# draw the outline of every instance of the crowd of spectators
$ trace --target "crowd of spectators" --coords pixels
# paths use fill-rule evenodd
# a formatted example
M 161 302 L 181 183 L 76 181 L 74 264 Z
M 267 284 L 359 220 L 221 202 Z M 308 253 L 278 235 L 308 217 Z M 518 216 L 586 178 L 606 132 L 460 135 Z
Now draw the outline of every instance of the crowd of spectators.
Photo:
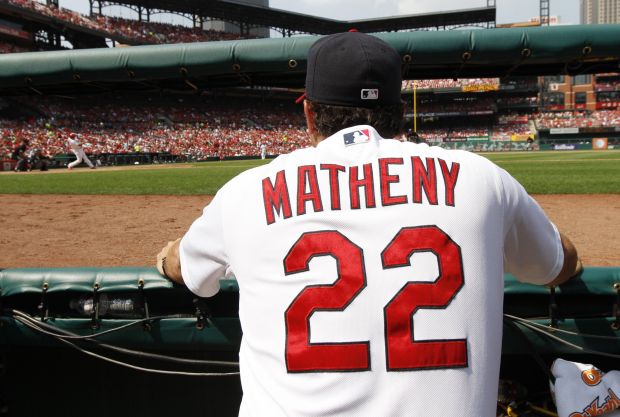
M 11 119 L 0 119 L 0 156 L 7 157 L 16 145 L 25 139 L 29 140 L 31 149 L 40 149 L 43 154 L 51 156 L 68 153 L 67 138 L 77 136 L 88 154 L 167 153 L 195 160 L 218 158 L 260 156 L 263 145 L 269 155 L 283 154 L 309 145 L 302 108 L 291 102 L 266 98 L 244 98 L 197 96 L 185 97 L 133 97 L 109 94 L 95 97 L 84 97 L 71 100 L 55 97 L 30 97 L 12 98 L 3 106 L 12 108 Z M 419 119 L 418 133 L 422 139 L 432 143 L 463 141 L 467 139 L 489 139 L 493 141 L 509 141 L 516 135 L 523 137 L 535 133 L 535 128 L 559 127 L 618 126 L 620 122 L 620 111 L 601 110 L 593 112 L 550 112 L 527 114 L 517 112 L 495 116 L 481 116 L 473 119 L 469 116 L 440 119 Z M 15 117 L 15 109 L 23 109 L 19 116 Z
M 402 90 L 413 89 L 414 83 L 416 83 L 418 89 L 430 89 L 453 88 L 461 88 L 465 86 L 486 86 L 490 85 L 499 86 L 499 78 L 474 78 L 470 79 L 435 79 L 413 80 L 403 80 Z
M 490 140 L 510 140 L 514 135 L 521 136 L 525 136 L 531 133 L 529 125 L 494 125 L 491 133 Z
M 421 125 L 417 132 L 420 138 L 427 142 L 431 143 L 436 142 L 440 142 L 447 138 L 450 130 L 448 128 L 438 127 L 432 128 Z
M 417 111 L 419 115 L 430 114 L 442 114 L 451 113 L 458 114 L 485 113 L 491 113 L 495 111 L 496 107 L 494 98 L 490 97 L 478 97 L 474 98 L 469 97 L 459 100 L 454 100 L 449 102 L 437 101 L 420 101 L 417 105 Z
M 536 124 L 538 129 L 549 128 L 601 127 L 614 127 L 620 125 L 620 110 L 599 110 L 597 111 L 589 111 L 575 112 L 571 111 L 559 112 L 544 112 L 538 113 L 535 117 Z
M 89 154 L 141 152 L 146 153 L 169 153 L 194 159 L 219 158 L 242 156 L 259 156 L 261 145 L 265 145 L 268 154 L 281 154 L 309 145 L 301 108 L 288 108 L 251 102 L 188 103 L 184 101 L 149 103 L 138 105 L 122 104 L 122 100 L 103 100 L 97 97 L 98 107 L 93 107 L 84 99 L 76 103 L 61 101 L 57 99 L 41 99 L 35 104 L 40 116 L 16 120 L 2 120 L 0 131 L 2 142 L 2 155 L 7 155 L 16 142 L 26 139 L 30 140 L 30 147 L 40 149 L 44 154 L 54 155 L 67 153 L 66 141 L 70 135 L 76 135 Z
M 55 5 L 51 4 L 50 5 L 33 0 L 8 0 L 8 3 L 18 7 L 25 8 L 40 14 L 77 25 L 87 27 L 93 29 L 99 29 L 95 23 L 89 18 L 71 10 L 62 8 L 57 8 Z
M 92 17 L 86 16 L 72 10 L 45 4 L 34 0 L 7 0 L 13 5 L 31 10 L 37 13 L 79 26 L 106 33 L 112 38 L 121 37 L 139 43 L 158 44 L 181 43 L 239 39 L 240 35 L 210 30 L 206 31 L 198 28 L 162 23 L 149 22 L 97 15 Z
M 56 98 L 30 98 L 14 99 L 14 105 L 36 110 L 38 115 L 14 120 L 1 120 L 2 155 L 8 154 L 16 142 L 26 139 L 30 140 L 31 148 L 41 149 L 45 155 L 59 155 L 67 152 L 66 140 L 71 135 L 77 135 L 88 154 L 157 153 L 169 153 L 194 159 L 219 158 L 242 156 L 259 156 L 261 145 L 265 145 L 268 154 L 275 155 L 285 153 L 309 145 L 302 109 L 285 101 L 263 103 L 255 99 L 211 98 L 137 98 L 132 99 L 122 96 L 97 96 L 97 107 L 92 106 L 93 100 L 86 98 L 67 100 Z M 489 118 L 475 126 L 442 126 L 435 123 L 419 123 L 418 134 L 430 143 L 470 138 L 488 138 L 501 122 L 505 131 L 520 132 L 528 124 L 527 116 L 520 115 L 496 120 Z
M 497 100 L 497 105 L 506 107 L 525 106 L 538 106 L 538 96 L 514 97 L 506 96 L 508 97 L 499 97 Z
M 597 104 L 597 108 L 602 109 L 620 109 L 620 90 L 616 91 L 597 92 L 596 97 Z
M 457 139 L 489 139 L 495 141 L 503 141 L 510 140 L 516 135 L 520 137 L 527 136 L 531 133 L 530 119 L 531 115 L 523 113 L 512 113 L 491 117 L 485 116 L 481 117 L 476 120 L 469 118 L 460 121 L 460 125 L 454 126 L 445 126 L 437 127 L 437 122 L 433 123 L 421 123 L 418 132 L 426 141 L 433 142 L 449 141 Z
M 536 149 L 540 149 L 537 144 L 531 145 L 525 142 L 516 142 L 508 140 L 509 141 L 469 142 L 458 142 L 458 141 L 438 143 L 436 145 L 446 149 L 460 150 L 472 152 L 490 152 L 513 151 L 524 151 Z
M 595 91 L 619 91 L 620 89 L 620 79 L 614 78 L 609 79 L 602 78 L 598 78 L 595 87 Z
M 490 140 L 501 141 L 511 140 L 512 136 L 527 136 L 531 133 L 530 119 L 530 115 L 519 113 L 513 113 L 511 114 L 505 114 L 498 116 L 497 121 L 492 127 L 490 136 Z
M 489 127 L 461 127 L 459 128 L 453 129 L 449 136 L 449 137 L 454 138 L 488 138 L 489 134 Z
M 425 129 L 423 124 L 419 129 L 420 136 L 431 141 L 437 141 L 442 138 L 483 137 L 487 136 L 492 140 L 509 140 L 516 135 L 521 137 L 531 135 L 536 129 L 595 127 L 615 127 L 620 125 L 620 110 L 599 110 L 593 111 L 574 112 L 570 111 L 562 112 L 548 112 L 525 114 L 520 113 L 501 115 L 486 127 L 455 128 L 447 126 L 443 127 L 435 127 L 436 123 L 431 128 Z
M 418 133 L 421 138 L 428 142 L 438 142 L 454 140 L 466 140 L 467 138 L 474 139 L 488 139 L 490 126 L 485 125 L 475 126 L 445 126 L 439 127 L 432 124 L 429 125 L 421 124 L 418 129 Z
M 104 31 L 145 43 L 155 44 L 185 43 L 239 39 L 241 35 L 218 31 L 187 27 L 185 26 L 162 23 L 131 20 L 118 17 L 110 17 L 99 15 L 94 17 L 94 19 Z
M 510 114 L 505 114 L 498 116 L 497 123 L 499 125 L 527 125 L 530 117 L 526 114 L 518 113 L 512 113 Z

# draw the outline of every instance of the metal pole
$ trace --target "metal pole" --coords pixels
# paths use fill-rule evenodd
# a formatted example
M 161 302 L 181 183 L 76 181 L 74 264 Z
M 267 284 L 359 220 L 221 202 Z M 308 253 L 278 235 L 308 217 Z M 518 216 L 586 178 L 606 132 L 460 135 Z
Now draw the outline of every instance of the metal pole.
M 414 81 L 413 86 L 413 130 L 415 134 L 417 131 L 417 83 L 418 82 Z

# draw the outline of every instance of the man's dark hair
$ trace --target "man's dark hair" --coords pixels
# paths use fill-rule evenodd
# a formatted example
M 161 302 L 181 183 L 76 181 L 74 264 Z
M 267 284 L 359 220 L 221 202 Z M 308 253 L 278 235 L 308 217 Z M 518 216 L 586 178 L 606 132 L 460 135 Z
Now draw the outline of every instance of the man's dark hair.
M 403 104 L 378 106 L 374 108 L 348 107 L 344 106 L 330 105 L 313 102 L 308 100 L 309 108 L 315 116 L 314 120 L 316 128 L 319 134 L 325 137 L 328 137 L 343 129 L 358 125 L 369 125 L 376 129 L 379 134 L 385 138 L 393 138 L 402 133 L 404 121 L 403 108 Z

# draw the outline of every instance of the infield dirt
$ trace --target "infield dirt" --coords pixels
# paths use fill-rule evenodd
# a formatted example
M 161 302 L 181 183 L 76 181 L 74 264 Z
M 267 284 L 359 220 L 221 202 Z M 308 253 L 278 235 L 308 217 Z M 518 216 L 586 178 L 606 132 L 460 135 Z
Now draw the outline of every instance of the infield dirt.
M 154 265 L 156 255 L 166 242 L 181 236 L 210 200 L 210 196 L 188 196 L 28 195 L 0 195 L 0 268 L 26 267 L 125 266 L 141 266 Z M 574 241 L 586 266 L 620 266 L 620 194 L 601 195 L 535 195 L 536 199 L 559 228 Z

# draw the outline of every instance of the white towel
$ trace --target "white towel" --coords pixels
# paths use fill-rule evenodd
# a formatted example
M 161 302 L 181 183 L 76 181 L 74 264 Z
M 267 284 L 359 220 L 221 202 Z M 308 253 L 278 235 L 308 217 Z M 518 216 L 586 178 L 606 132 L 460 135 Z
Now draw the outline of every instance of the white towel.
M 561 359 L 556 359 L 553 364 L 551 370 L 556 379 L 551 388 L 555 395 L 555 400 L 559 417 L 591 417 L 595 416 L 620 417 L 620 371 L 616 370 L 605 373 L 592 365 L 572 362 Z

